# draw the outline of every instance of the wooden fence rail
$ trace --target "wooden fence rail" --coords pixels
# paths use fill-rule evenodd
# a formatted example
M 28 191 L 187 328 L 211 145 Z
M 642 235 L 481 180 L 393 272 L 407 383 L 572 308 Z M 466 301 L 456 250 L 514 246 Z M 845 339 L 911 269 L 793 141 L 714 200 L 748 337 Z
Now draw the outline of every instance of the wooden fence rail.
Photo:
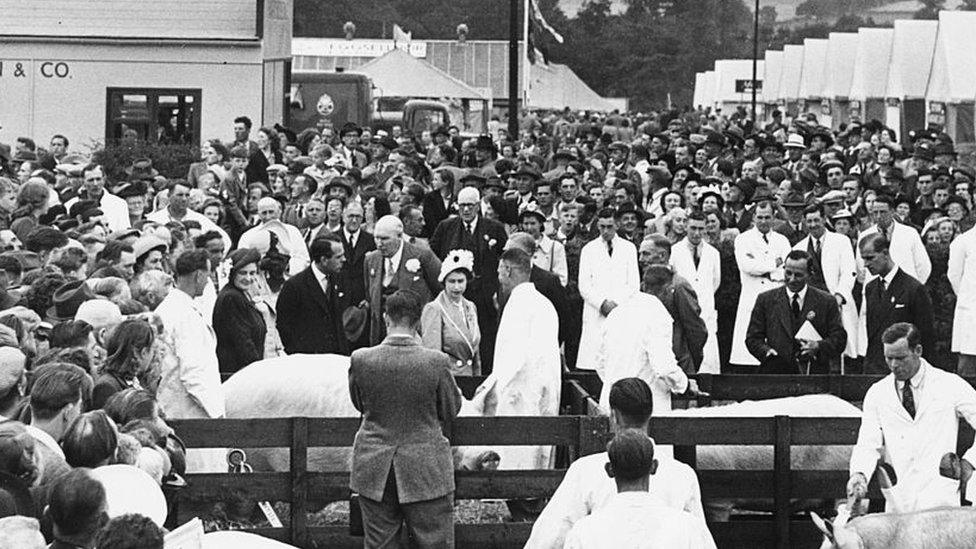
M 843 498 L 847 479 L 847 471 L 791 471 L 790 447 L 804 445 L 854 444 L 860 420 L 853 418 L 793 418 L 782 416 L 770 418 L 653 418 L 650 432 L 659 443 L 695 449 L 703 445 L 762 445 L 773 446 L 774 470 L 698 471 L 704 498 L 765 498 L 774 500 L 774 520 L 744 521 L 710 525 L 719 547 L 806 547 L 818 543 L 817 531 L 804 521 L 792 521 L 789 511 L 790 499 Z M 260 533 L 304 547 L 351 547 L 362 543 L 343 527 L 309 527 L 305 521 L 311 495 L 317 500 L 349 498 L 348 473 L 325 473 L 306 470 L 309 448 L 351 446 L 359 419 L 290 418 L 258 420 L 174 420 L 173 426 L 189 447 L 279 447 L 291 449 L 291 471 L 274 473 L 191 475 L 179 499 L 184 502 L 214 502 L 230 494 L 254 500 L 286 501 L 291 503 L 290 521 L 284 529 L 259 529 Z M 457 418 L 452 433 L 453 445 L 552 445 L 572 447 L 575 457 L 601 451 L 609 435 L 609 423 L 605 417 L 563 416 L 544 417 Z M 564 470 L 538 471 L 488 471 L 456 473 L 457 499 L 508 499 L 550 496 L 561 481 Z M 521 547 L 532 526 L 528 524 L 457 525 L 458 547 Z M 872 484 L 870 496 L 880 497 L 877 487 Z

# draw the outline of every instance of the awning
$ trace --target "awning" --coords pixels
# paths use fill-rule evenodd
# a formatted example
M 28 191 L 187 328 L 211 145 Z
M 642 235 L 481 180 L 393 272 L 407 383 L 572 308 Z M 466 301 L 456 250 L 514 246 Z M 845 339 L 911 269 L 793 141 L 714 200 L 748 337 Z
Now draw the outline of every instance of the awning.
M 934 56 L 925 98 L 929 101 L 953 103 L 973 102 L 976 97 L 976 36 L 976 12 L 960 11 L 940 11 Z
M 824 74 L 828 44 L 828 39 L 804 39 L 804 47 L 803 62 L 798 97 L 807 100 L 822 98 Z
M 893 29 L 873 28 L 860 28 L 858 32 L 858 41 L 850 93 L 849 97 L 853 100 L 865 100 L 869 98 L 881 98 L 885 97 L 889 69 L 891 61 L 891 46 L 894 33 Z
M 924 98 L 932 66 L 938 27 L 938 21 L 918 20 L 897 20 L 894 25 L 894 30 L 891 59 L 891 64 L 885 96 L 902 99 L 917 99 Z
M 779 99 L 779 85 L 782 72 L 783 52 L 776 50 L 768 50 L 765 52 L 762 101 L 767 104 L 775 104 Z
M 857 33 L 830 33 L 828 39 L 827 53 L 824 74 L 824 88 L 821 93 L 821 97 L 833 100 L 846 100 L 849 96 L 852 81 L 858 37 Z

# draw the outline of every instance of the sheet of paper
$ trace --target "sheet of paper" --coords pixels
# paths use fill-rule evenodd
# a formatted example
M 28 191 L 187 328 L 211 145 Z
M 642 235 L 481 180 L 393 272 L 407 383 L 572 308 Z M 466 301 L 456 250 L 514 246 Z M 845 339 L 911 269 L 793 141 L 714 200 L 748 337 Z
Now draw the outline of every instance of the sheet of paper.
M 203 549 L 204 545 L 204 530 L 203 525 L 200 519 L 195 517 L 188 522 L 169 532 L 164 539 L 164 549 Z
M 811 341 L 822 341 L 822 337 L 812 325 L 808 319 L 801 326 L 794 337 L 798 340 Z

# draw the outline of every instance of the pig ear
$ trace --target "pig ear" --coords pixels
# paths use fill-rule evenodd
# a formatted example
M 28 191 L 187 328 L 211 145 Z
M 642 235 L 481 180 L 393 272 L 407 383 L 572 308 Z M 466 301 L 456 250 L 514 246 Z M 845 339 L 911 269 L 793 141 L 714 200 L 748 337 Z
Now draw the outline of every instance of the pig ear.
M 815 512 L 810 512 L 812 521 L 831 543 L 835 542 L 833 531 L 833 525 L 823 519 Z

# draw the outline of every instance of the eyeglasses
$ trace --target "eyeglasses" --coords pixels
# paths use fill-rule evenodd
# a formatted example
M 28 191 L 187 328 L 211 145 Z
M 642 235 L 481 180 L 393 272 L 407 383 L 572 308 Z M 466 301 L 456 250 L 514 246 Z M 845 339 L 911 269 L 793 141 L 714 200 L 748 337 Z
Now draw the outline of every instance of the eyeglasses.
M 473 208 L 477 206 L 477 203 L 459 203 L 458 206 L 460 208 Z

